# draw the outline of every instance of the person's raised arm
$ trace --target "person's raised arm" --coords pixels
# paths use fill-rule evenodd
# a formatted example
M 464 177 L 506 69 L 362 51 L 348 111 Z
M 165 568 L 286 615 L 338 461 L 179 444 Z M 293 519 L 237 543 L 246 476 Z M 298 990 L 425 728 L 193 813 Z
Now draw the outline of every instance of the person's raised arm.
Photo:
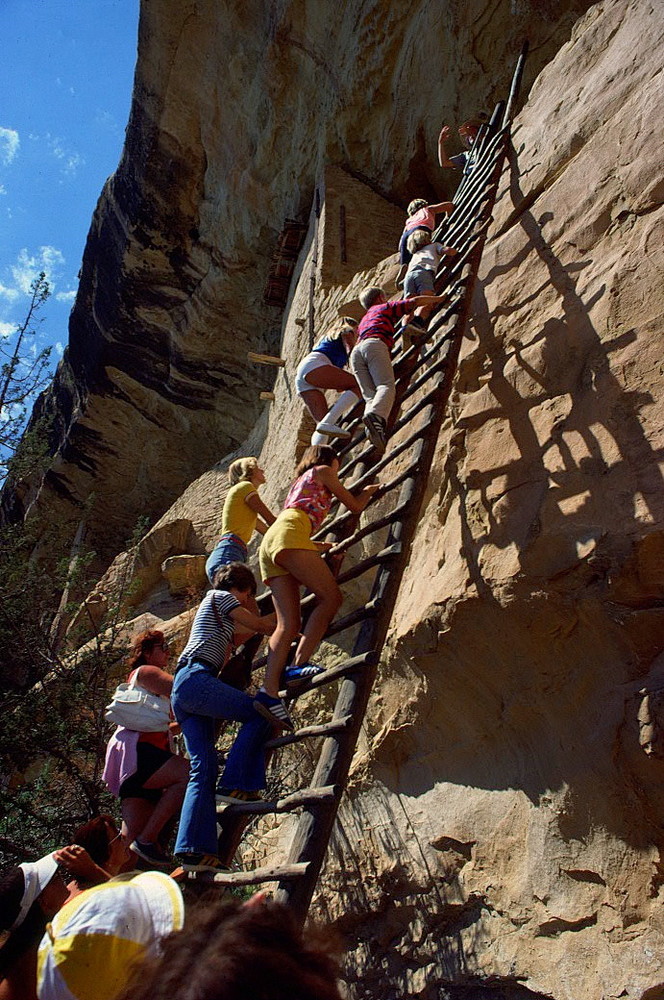
M 137 683 L 152 694 L 170 696 L 174 677 L 165 671 L 153 665 L 145 664 L 138 667 L 138 672 Z
M 268 526 L 274 523 L 276 518 L 262 500 L 257 492 L 250 494 L 244 502 L 255 512 L 259 515 Z
M 357 513 L 361 512 L 367 505 L 375 492 L 380 488 L 379 484 L 365 486 L 356 497 L 343 486 L 334 470 L 329 466 L 316 467 L 317 474 L 320 480 L 330 491 L 342 503 L 350 510 Z
M 449 214 L 454 210 L 454 204 L 451 200 L 435 204 L 428 204 L 427 209 L 435 214 L 440 214 L 442 213 Z
M 445 144 L 449 139 L 451 131 L 450 126 L 444 125 L 441 129 L 438 139 L 438 157 L 440 168 L 454 168 L 455 164 L 450 159 L 445 149 Z
M 265 616 L 258 616 L 241 606 L 239 606 L 230 611 L 230 616 L 233 620 L 235 624 L 239 625 L 244 631 L 257 632 L 263 635 L 271 635 L 275 628 L 276 624 L 276 618 L 273 614 Z

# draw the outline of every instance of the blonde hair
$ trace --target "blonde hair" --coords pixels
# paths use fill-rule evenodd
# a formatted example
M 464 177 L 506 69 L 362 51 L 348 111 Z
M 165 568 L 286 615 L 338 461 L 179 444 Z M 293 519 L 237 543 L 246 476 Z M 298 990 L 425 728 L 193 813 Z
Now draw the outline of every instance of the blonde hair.
M 251 481 L 253 475 L 258 466 L 258 460 L 254 457 L 246 457 L 235 460 L 228 468 L 228 477 L 231 487 L 243 481 Z
M 407 249 L 412 255 L 432 242 L 432 232 L 428 229 L 419 229 L 414 231 L 407 241 Z
M 385 294 L 383 288 L 376 286 L 369 286 L 363 290 L 359 297 L 360 302 L 363 308 L 367 310 L 374 305 L 382 301 Z
M 344 316 L 338 318 L 329 330 L 325 335 L 325 339 L 334 340 L 340 339 L 344 334 L 353 333 L 358 325 L 358 320 L 351 317 Z
M 419 198 L 420 199 L 415 199 L 410 202 L 407 209 L 407 213 L 409 217 L 413 215 L 418 211 L 423 208 L 428 207 L 428 203 L 426 200 Z

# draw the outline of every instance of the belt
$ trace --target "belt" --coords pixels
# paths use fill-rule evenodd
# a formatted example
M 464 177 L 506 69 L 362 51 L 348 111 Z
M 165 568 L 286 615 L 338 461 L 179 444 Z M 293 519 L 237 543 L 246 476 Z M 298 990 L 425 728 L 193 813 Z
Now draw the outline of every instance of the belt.
M 199 664 L 212 673 L 217 674 L 222 665 L 214 664 L 196 655 L 180 658 L 177 664 L 174 676 L 182 669 L 190 666 L 194 663 Z

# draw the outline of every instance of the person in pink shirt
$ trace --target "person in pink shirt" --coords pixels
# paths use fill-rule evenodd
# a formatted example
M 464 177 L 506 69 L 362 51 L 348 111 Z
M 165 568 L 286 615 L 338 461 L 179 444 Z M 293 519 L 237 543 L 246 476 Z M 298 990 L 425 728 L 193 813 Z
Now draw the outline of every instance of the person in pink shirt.
M 429 204 L 423 199 L 415 199 L 407 206 L 408 217 L 399 244 L 399 262 L 403 265 L 408 265 L 412 255 L 408 249 L 407 242 L 410 235 L 417 230 L 427 230 L 431 235 L 436 226 L 436 214 L 448 214 L 452 212 L 454 205 L 449 201 L 436 204 Z

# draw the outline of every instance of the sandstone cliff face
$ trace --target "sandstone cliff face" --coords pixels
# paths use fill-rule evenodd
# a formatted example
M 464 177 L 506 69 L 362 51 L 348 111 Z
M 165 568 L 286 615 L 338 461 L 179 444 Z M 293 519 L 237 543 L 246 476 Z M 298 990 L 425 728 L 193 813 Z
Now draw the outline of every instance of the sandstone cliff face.
M 648 0 L 618 0 L 593 6 L 537 79 L 513 130 L 514 150 L 497 205 L 455 387 L 365 731 L 314 909 L 337 923 L 350 942 L 347 977 L 352 996 L 516 1000 L 527 998 L 656 1000 L 664 995 L 662 897 L 664 832 L 663 762 L 642 752 L 638 742 L 639 689 L 661 686 L 664 581 L 662 567 L 662 207 L 661 120 L 663 11 Z M 352 306 L 361 285 L 394 277 L 393 258 L 377 263 L 355 233 L 349 240 L 351 274 L 340 265 L 336 221 L 341 201 L 352 210 L 365 196 L 349 174 L 312 171 L 324 208 L 317 230 L 312 219 L 283 324 L 281 350 L 288 363 L 275 379 L 275 398 L 237 449 L 192 482 L 132 554 L 120 554 L 94 595 L 99 606 L 117 588 L 126 560 L 135 559 L 138 586 L 130 598 L 135 628 L 157 621 L 183 645 L 200 576 L 201 557 L 215 539 L 228 462 L 238 453 L 259 454 L 269 476 L 264 499 L 276 509 L 288 485 L 296 451 L 310 430 L 293 393 L 293 369 L 308 346 L 306 323 L 310 269 L 317 248 L 316 327 Z M 372 155 L 400 197 L 409 174 L 390 175 L 377 135 L 363 150 L 358 136 L 354 163 L 364 173 Z M 389 201 L 372 192 L 371 215 L 387 242 L 398 220 Z M 286 837 L 267 826 L 255 850 L 277 857 Z M 270 8 L 285 35 L 280 15 L 311 13 L 311 6 Z M 288 37 L 295 53 L 304 36 L 290 25 Z
M 84 256 L 79 294 L 71 318 L 69 347 L 44 406 L 53 422 L 54 463 L 41 490 L 23 485 L 5 504 L 16 516 L 26 509 L 62 524 L 72 535 L 82 520 L 88 547 L 98 552 L 100 569 L 123 547 L 139 516 L 159 517 L 192 479 L 241 443 L 258 417 L 257 389 L 267 387 L 268 374 L 246 369 L 246 351 L 274 348 L 279 339 L 280 313 L 261 302 L 269 261 L 285 218 L 308 216 L 316 177 L 326 162 L 342 163 L 403 205 L 416 194 L 441 195 L 444 182 L 435 164 L 435 139 L 441 119 L 457 120 L 503 95 L 515 56 L 526 33 L 531 41 L 530 81 L 566 38 L 588 0 L 567 0 L 562 7 L 534 0 L 442 4 L 427 0 L 407 4 L 377 0 L 340 4 L 327 0 L 259 0 L 201 4 L 192 0 L 150 0 L 142 5 L 134 96 L 123 158 L 99 200 Z

